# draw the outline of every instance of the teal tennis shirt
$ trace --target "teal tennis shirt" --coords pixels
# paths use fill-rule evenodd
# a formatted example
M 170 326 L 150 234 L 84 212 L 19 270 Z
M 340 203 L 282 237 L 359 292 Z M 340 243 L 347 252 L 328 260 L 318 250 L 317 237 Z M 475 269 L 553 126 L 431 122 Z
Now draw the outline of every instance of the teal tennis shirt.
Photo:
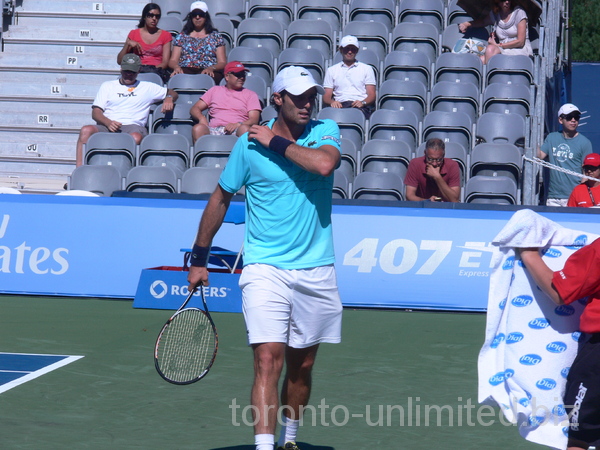
M 232 151 L 219 183 L 226 192 L 234 193 L 245 185 L 246 203 L 246 225 L 244 251 L 244 264 L 261 263 L 284 269 L 303 269 L 332 264 L 334 259 L 331 219 L 333 176 L 325 177 L 308 172 L 287 159 L 273 152 L 254 141 L 249 141 L 247 132 L 239 138 Z M 310 120 L 303 134 L 296 142 L 300 146 L 317 148 L 323 145 L 331 145 L 340 150 L 339 128 L 333 120 Z M 266 125 L 272 128 L 275 118 Z

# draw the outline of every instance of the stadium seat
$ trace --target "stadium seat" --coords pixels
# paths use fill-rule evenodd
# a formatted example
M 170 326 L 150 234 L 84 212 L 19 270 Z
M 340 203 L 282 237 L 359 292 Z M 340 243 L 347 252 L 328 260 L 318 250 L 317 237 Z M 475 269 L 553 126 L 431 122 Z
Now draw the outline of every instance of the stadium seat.
M 248 11 L 247 16 L 251 18 L 270 19 L 277 21 L 285 26 L 289 25 L 294 16 L 294 0 L 248 0 Z
M 467 21 L 471 21 L 474 19 L 468 15 L 464 10 L 464 9 L 457 4 L 458 0 L 450 0 L 448 5 L 447 26 L 453 25 L 457 25 L 463 22 Z
M 378 109 L 370 117 L 369 125 L 368 139 L 399 141 L 406 143 L 413 152 L 416 147 L 419 139 L 419 121 L 416 115 L 412 111 L 404 110 Z
M 235 27 L 233 22 L 227 17 L 222 16 L 220 17 L 212 17 L 211 19 L 215 28 L 216 28 L 224 39 L 226 43 L 226 54 L 235 46 Z M 161 20 L 161 26 L 162 24 L 162 18 Z
M 433 86 L 430 98 L 430 111 L 462 112 L 468 115 L 474 123 L 479 115 L 479 99 L 480 91 L 476 86 L 470 83 L 459 83 L 448 81 L 440 81 Z
M 366 122 L 364 114 L 358 108 L 338 108 L 326 107 L 319 112 L 317 118 L 320 119 L 331 119 L 338 123 L 340 130 L 340 137 L 350 139 L 358 148 L 362 147 L 366 134 L 365 130 L 366 126 Z
M 335 34 L 329 23 L 323 20 L 309 19 L 298 19 L 290 23 L 287 29 L 287 37 L 286 44 L 288 48 L 303 49 L 312 49 L 320 51 L 324 59 L 330 59 L 335 52 L 335 42 L 334 38 Z
M 492 57 L 487 63 L 486 80 L 486 85 L 493 83 L 522 84 L 529 86 L 533 81 L 533 74 L 534 70 L 532 58 L 524 55 L 509 55 L 499 54 Z
M 394 173 L 404 179 L 407 171 L 409 162 L 412 157 L 413 150 L 406 142 L 375 139 L 366 142 L 363 146 L 361 151 L 360 172 L 371 172 Z
M 394 173 L 374 172 L 363 172 L 358 174 L 354 181 L 352 198 L 363 200 L 378 200 L 403 201 L 403 193 L 404 189 L 403 180 L 400 176 Z
M 310 19 L 327 21 L 331 26 L 334 31 L 340 30 L 343 20 L 343 9 L 344 9 L 342 0 L 329 0 L 328 2 L 324 2 L 321 0 L 298 0 L 297 5 L 297 19 Z
M 513 205 L 518 203 L 518 193 L 517 186 L 513 180 L 509 178 L 500 176 L 494 177 L 479 175 L 468 179 L 465 189 L 465 202 L 472 203 L 506 205 Z
M 190 114 L 190 107 L 189 103 L 182 103 L 178 100 L 175 105 L 175 107 L 172 111 L 165 113 L 162 112 L 161 108 L 157 108 L 152 115 L 152 124 L 150 128 L 150 133 L 169 134 L 179 134 L 185 136 L 189 142 L 193 142 L 192 135 L 192 129 L 194 122 Z
M 239 61 L 243 63 L 246 68 L 250 70 L 247 76 L 248 80 L 252 77 L 261 77 L 266 82 L 267 86 L 270 86 L 275 74 L 275 58 L 273 52 L 266 48 L 250 47 L 239 46 L 234 48 L 228 53 L 228 61 Z
M 160 21 L 160 28 L 165 30 L 169 32 L 173 37 L 177 36 L 183 29 L 183 23 L 182 18 L 176 15 L 164 15 L 164 11 Z
M 263 109 L 261 113 L 261 117 L 260 122 L 261 125 L 265 125 L 267 123 L 272 119 L 276 118 L 278 114 L 274 106 L 273 105 L 269 105 Z
M 427 89 L 422 83 L 414 81 L 406 81 L 391 79 L 382 83 L 379 89 L 378 98 L 378 109 L 388 109 L 406 111 L 412 111 L 420 122 L 423 118 L 427 109 Z
M 357 37 L 361 51 L 365 49 L 370 49 L 378 56 L 379 60 L 384 60 L 389 50 L 389 46 L 388 42 L 389 32 L 383 27 L 376 22 L 362 21 L 355 21 L 346 23 L 341 36 L 350 35 Z
M 441 0 L 401 0 L 399 6 L 398 23 L 416 23 L 421 24 L 426 23 L 435 26 L 438 34 L 441 32 L 445 25 L 444 22 L 444 2 Z
M 156 73 L 150 72 L 146 72 L 148 73 L 139 73 L 136 80 L 151 82 L 161 86 L 165 86 L 164 85 L 162 78 Z
M 162 15 L 160 25 L 161 28 L 164 29 L 162 21 L 165 16 L 175 16 L 182 21 L 189 12 L 190 2 L 186 0 L 158 0 L 154 3 L 156 3 L 160 6 Z M 181 28 L 178 30 L 181 31 Z
M 332 193 L 332 199 L 345 199 L 349 198 L 350 190 L 350 183 L 348 179 L 345 174 L 338 169 L 334 171 L 334 179 Z
M 405 22 L 399 24 L 393 29 L 391 41 L 391 48 L 396 51 L 417 52 L 423 53 L 428 57 L 430 61 L 435 61 L 438 55 L 438 49 L 439 33 L 435 26 L 428 23 L 409 23 Z
M 244 87 L 253 91 L 258 95 L 260 101 L 263 108 L 268 104 L 268 89 L 267 84 L 263 78 L 255 76 L 247 76 Z
M 483 71 L 483 64 L 480 58 L 476 55 L 472 53 L 464 53 L 460 54 L 456 53 L 447 52 L 441 54 L 436 61 L 435 68 L 434 83 L 442 81 L 448 81 L 460 83 L 470 83 L 474 85 L 479 89 L 482 89 Z
M 313 76 L 318 84 L 322 84 L 325 73 L 325 59 L 323 55 L 319 50 L 312 48 L 307 49 L 299 48 L 287 48 L 280 53 L 278 59 L 277 58 L 278 64 L 277 72 L 281 71 L 284 68 L 292 65 L 301 66 L 308 70 Z
M 166 193 L 178 193 L 178 183 L 177 176 L 173 170 L 169 167 L 157 166 L 148 167 L 144 166 L 138 166 L 131 169 L 128 173 L 126 179 L 126 191 L 131 192 Z
M 386 57 L 383 64 L 383 80 L 396 79 L 404 81 L 414 81 L 421 82 L 424 86 L 429 87 L 431 82 L 431 78 L 430 74 L 431 68 L 431 62 L 425 54 L 420 52 L 392 51 Z
M 378 23 L 380 25 L 385 26 L 388 32 L 389 33 L 395 24 L 395 0 L 351 0 L 348 9 L 348 21 L 366 21 Z
M 241 21 L 245 16 L 246 0 L 205 0 L 212 18 L 223 17 L 227 18 L 233 22 L 235 26 L 238 26 Z M 189 5 L 185 8 L 189 9 Z
M 68 180 L 68 184 L 69 190 L 81 190 L 95 193 L 102 196 L 111 196 L 113 192 L 123 189 L 123 176 L 116 167 L 108 165 L 94 166 L 83 165 L 74 169 Z
M 506 143 L 515 145 L 522 148 L 525 142 L 525 119 L 521 116 L 517 114 L 509 114 L 489 112 L 481 115 L 477 122 L 476 129 L 476 143 Z
M 209 89 L 215 85 L 214 78 L 206 74 L 185 74 L 181 73 L 175 75 L 170 78 L 167 84 L 167 88 L 175 90 L 178 94 L 193 94 L 199 97 Z
M 237 42 L 237 46 L 260 48 L 265 48 L 271 51 L 273 55 L 279 54 L 284 47 L 284 29 L 282 24 L 274 20 L 253 18 L 246 18 L 240 22 L 238 27 Z
M 470 177 L 481 175 L 494 177 L 503 176 L 512 179 L 518 186 L 520 183 L 520 177 L 522 166 L 522 157 L 521 153 L 517 147 L 511 144 L 502 144 L 485 143 L 474 146 L 471 154 Z
M 196 142 L 193 148 L 192 163 L 192 167 L 214 167 L 222 170 L 225 166 L 230 153 L 238 139 L 235 135 L 206 135 L 200 137 Z
M 181 192 L 188 194 L 212 194 L 216 187 L 223 168 L 209 167 L 192 167 L 184 172 L 181 183 Z
M 136 165 L 137 157 L 137 145 L 134 139 L 130 134 L 124 133 L 99 132 L 90 136 L 87 143 L 83 145 L 83 165 L 109 165 L 119 170 L 123 178 L 131 168 Z
M 492 112 L 503 113 L 515 113 L 524 117 L 530 113 L 530 103 L 532 92 L 529 87 L 522 84 L 515 84 L 511 85 L 502 83 L 492 83 L 484 90 L 482 104 L 482 113 Z
M 452 142 L 460 144 L 469 152 L 472 147 L 472 122 L 469 116 L 464 113 L 460 112 L 433 111 L 426 115 L 423 122 L 423 142 L 431 138 L 438 138 L 442 140 L 446 143 Z
M 348 139 L 342 138 L 341 141 L 341 159 L 339 168 L 335 170 L 343 172 L 346 176 L 349 182 L 352 182 L 354 178 L 358 172 L 359 162 L 359 149 L 354 142 Z
M 139 155 L 139 165 L 146 166 L 162 166 L 171 167 L 180 179 L 186 169 L 190 167 L 190 143 L 183 135 L 177 134 L 154 134 L 146 135 L 140 144 Z

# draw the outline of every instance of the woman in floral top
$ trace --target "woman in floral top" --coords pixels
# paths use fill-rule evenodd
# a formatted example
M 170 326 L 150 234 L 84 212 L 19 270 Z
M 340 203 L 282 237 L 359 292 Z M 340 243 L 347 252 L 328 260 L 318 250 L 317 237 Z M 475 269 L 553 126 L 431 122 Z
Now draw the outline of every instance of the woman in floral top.
M 215 78 L 215 83 L 219 83 L 223 76 L 222 72 L 227 61 L 225 46 L 225 41 L 214 27 L 211 20 L 206 3 L 201 1 L 192 2 L 191 8 L 182 31 L 173 41 L 173 48 L 169 65 L 173 70 L 173 75 L 181 73 L 194 74 L 203 73 Z

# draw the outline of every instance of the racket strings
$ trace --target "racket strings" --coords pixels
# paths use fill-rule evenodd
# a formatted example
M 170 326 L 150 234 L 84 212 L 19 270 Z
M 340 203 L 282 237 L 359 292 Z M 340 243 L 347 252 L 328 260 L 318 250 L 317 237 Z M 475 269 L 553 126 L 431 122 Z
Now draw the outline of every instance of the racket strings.
M 197 379 L 209 368 L 213 361 L 217 343 L 215 333 L 211 322 L 203 311 L 196 309 L 186 309 L 177 314 L 166 327 L 160 340 L 162 344 L 158 346 L 157 360 L 161 370 L 166 377 L 175 382 L 186 382 Z

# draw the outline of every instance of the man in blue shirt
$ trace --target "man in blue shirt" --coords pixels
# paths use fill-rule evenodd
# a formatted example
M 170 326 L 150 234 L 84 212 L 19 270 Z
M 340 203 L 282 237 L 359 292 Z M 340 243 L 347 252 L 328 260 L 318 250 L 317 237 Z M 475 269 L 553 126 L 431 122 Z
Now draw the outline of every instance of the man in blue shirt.
M 568 170 L 579 173 L 585 156 L 592 153 L 592 146 L 590 141 L 577 130 L 581 114 L 580 110 L 573 104 L 568 103 L 561 106 L 558 112 L 558 119 L 563 131 L 549 133 L 538 153 L 540 159 L 548 158 L 549 163 Z M 551 170 L 549 180 L 547 206 L 567 206 L 568 199 L 575 186 L 580 183 L 580 178 L 555 170 Z
M 190 289 L 208 281 L 207 260 L 212 239 L 220 227 L 232 197 L 242 186 L 246 187 L 246 227 L 244 247 L 244 268 L 240 281 L 248 339 L 254 354 L 255 377 L 251 395 L 254 417 L 256 450 L 272 450 L 278 411 L 278 382 L 285 362 L 286 373 L 281 396 L 284 424 L 277 448 L 296 449 L 295 439 L 303 407 L 307 404 L 311 387 L 311 373 L 320 343 L 340 343 L 342 305 L 339 297 L 333 265 L 334 257 L 331 223 L 331 204 L 334 170 L 340 162 L 339 127 L 331 120 L 310 120 L 318 92 L 323 95 L 323 89 L 303 67 L 291 66 L 280 71 L 273 82 L 273 102 L 279 115 L 265 126 L 255 125 L 237 141 L 217 186 L 204 211 L 192 253 L 189 277 Z

